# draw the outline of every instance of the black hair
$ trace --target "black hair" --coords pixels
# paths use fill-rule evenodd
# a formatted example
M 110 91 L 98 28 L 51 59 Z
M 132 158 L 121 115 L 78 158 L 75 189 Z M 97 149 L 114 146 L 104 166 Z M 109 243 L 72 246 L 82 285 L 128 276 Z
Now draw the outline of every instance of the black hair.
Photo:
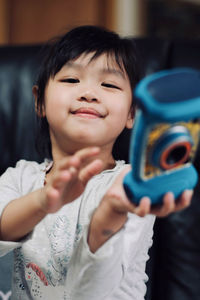
M 127 38 L 122 38 L 117 34 L 101 27 L 93 26 L 81 26 L 73 29 L 62 36 L 46 44 L 45 49 L 45 54 L 36 83 L 38 88 L 37 109 L 42 116 L 42 109 L 44 105 L 44 99 L 45 89 L 49 79 L 54 77 L 68 61 L 73 60 L 77 58 L 84 53 L 86 54 L 90 53 L 94 53 L 92 60 L 98 57 L 102 54 L 106 54 L 110 57 L 112 57 L 121 69 L 125 70 L 129 79 L 132 90 L 140 78 L 139 69 L 137 59 L 136 51 L 133 39 Z M 37 140 L 37 147 L 46 157 L 50 158 L 52 157 L 51 150 L 51 144 L 49 134 L 49 126 L 46 117 L 39 117 L 39 134 Z

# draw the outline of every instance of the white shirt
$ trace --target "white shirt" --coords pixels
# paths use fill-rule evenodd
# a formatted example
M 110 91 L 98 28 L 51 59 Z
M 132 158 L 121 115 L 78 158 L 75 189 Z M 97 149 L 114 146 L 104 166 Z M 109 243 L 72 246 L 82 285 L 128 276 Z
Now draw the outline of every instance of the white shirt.
M 145 273 L 145 267 L 148 256 L 148 250 L 152 243 L 153 227 L 155 218 L 151 215 L 141 218 L 133 214 L 129 214 L 128 221 L 124 227 L 93 254 L 91 253 L 87 244 L 87 231 L 91 215 L 116 177 L 124 167 L 124 162 L 118 161 L 114 169 L 105 171 L 95 176 L 89 181 L 85 190 L 81 196 L 71 203 L 64 206 L 56 213 L 47 215 L 34 229 L 32 233 L 19 242 L 8 242 L 0 241 L 0 256 L 14 249 L 14 263 L 12 283 L 12 295 L 14 300 L 39 299 L 58 300 L 62 299 L 73 300 L 143 300 L 146 290 L 147 275 Z M 41 164 L 21 160 L 17 164 L 16 168 L 10 168 L 0 177 L 0 216 L 5 207 L 10 201 L 40 188 L 44 185 L 45 173 L 50 163 L 46 161 Z

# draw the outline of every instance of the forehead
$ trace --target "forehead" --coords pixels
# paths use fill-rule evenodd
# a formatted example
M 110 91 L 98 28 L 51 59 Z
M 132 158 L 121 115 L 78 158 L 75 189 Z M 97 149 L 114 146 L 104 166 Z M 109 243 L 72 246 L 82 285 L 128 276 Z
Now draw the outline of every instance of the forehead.
M 115 75 L 121 75 L 122 77 L 126 77 L 126 72 L 124 68 L 121 58 L 118 62 L 114 54 L 106 53 L 101 54 L 97 56 L 95 52 L 91 52 L 93 53 L 84 53 L 82 54 L 78 57 L 72 60 L 70 60 L 62 67 L 78 69 L 83 69 L 83 70 L 87 67 L 95 67 L 105 72 L 112 72 L 117 74 Z

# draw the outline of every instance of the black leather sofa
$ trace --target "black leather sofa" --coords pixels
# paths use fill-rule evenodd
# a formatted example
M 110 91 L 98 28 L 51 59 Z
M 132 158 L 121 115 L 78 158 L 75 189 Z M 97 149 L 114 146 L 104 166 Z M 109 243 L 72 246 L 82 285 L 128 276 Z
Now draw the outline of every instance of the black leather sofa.
M 147 271 L 149 278 L 146 300 L 200 300 L 200 198 L 199 194 L 200 190 L 200 183 L 197 184 L 191 206 L 187 209 L 163 219 L 157 219 L 154 229 L 155 230 L 153 246 L 150 251 L 150 259 L 147 265 Z M 41 161 L 42 159 L 35 150 L 35 122 L 34 103 L 31 90 L 40 64 L 40 52 L 41 46 L 26 46 L 0 47 L 0 147 L 1 151 L 0 174 L 9 166 L 14 166 L 16 162 L 20 159 L 34 160 Z M 140 64 L 143 71 L 143 76 L 162 69 L 169 69 L 177 67 L 191 67 L 200 69 L 200 40 L 175 40 L 152 38 L 137 38 L 135 41 L 140 57 Z M 0 290 L 6 294 L 10 288 L 10 279 L 12 255 L 10 254 L 0 259 Z M 118 157 L 127 159 L 128 147 L 128 134 L 121 142 L 117 152 Z M 199 172 L 200 170 L 200 164 L 197 157 L 195 164 Z

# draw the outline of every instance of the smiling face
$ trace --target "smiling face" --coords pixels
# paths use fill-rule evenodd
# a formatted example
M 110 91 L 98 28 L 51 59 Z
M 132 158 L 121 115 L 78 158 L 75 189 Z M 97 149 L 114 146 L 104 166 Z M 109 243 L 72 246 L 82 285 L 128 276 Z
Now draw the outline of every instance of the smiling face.
M 45 90 L 45 106 L 42 114 L 48 119 L 51 140 L 52 144 L 52 152 L 62 155 L 71 154 L 81 148 L 89 146 L 98 146 L 111 152 L 114 142 L 118 136 L 125 127 L 132 128 L 132 115 L 131 111 L 132 93 L 128 77 L 124 71 L 120 69 L 116 62 L 111 58 L 104 54 L 92 60 L 94 53 L 82 55 L 78 58 L 65 64 L 55 76 L 49 80 Z

